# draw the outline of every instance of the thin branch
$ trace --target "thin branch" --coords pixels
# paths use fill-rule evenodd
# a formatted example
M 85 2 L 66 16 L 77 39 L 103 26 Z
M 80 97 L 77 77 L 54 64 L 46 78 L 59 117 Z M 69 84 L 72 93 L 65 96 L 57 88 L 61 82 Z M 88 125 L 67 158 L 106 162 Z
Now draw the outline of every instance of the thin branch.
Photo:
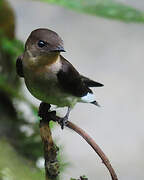
M 77 133 L 86 140 L 86 141 L 94 150 L 99 156 L 102 160 L 102 161 L 105 165 L 109 171 L 111 175 L 112 180 L 118 180 L 117 176 L 113 168 L 110 163 L 109 159 L 107 157 L 101 149 L 89 135 L 82 129 L 73 123 L 69 121 L 68 120 L 68 124 L 66 126 L 71 129 Z

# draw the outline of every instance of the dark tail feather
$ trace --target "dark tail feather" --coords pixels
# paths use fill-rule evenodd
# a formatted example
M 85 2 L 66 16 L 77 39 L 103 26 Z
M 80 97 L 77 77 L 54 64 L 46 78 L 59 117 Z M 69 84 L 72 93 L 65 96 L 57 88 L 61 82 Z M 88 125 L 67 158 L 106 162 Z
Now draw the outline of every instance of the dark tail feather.
M 97 101 L 94 101 L 90 103 L 93 104 L 99 107 L 101 107 L 98 103 Z
M 88 81 L 84 81 L 87 86 L 90 87 L 100 87 L 104 86 L 104 85 L 100 83 L 95 81 L 90 80 Z
M 92 87 L 100 87 L 104 86 L 104 85 L 98 82 L 92 80 L 86 77 L 81 75 L 81 77 L 82 81 L 87 85 L 85 86 Z

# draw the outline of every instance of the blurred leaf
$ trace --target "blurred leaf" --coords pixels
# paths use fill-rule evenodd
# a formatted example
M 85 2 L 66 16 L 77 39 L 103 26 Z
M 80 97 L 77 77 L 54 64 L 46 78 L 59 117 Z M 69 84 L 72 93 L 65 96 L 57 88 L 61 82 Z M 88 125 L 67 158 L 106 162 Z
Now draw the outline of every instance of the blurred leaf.
M 14 12 L 9 3 L 7 0 L 0 0 L 0 29 L 3 30 L 3 31 L 7 37 L 12 38 L 10 39 L 14 38 L 15 22 L 15 17 Z
M 0 140 L 0 178 L 10 180 L 42 180 L 46 177 L 44 177 L 44 173 L 41 170 L 34 168 L 33 163 L 29 164 L 31 163 L 25 159 L 17 154 L 15 151 L 6 140 Z
M 9 86 L 10 86 L 10 89 L 6 88 L 4 89 L 8 91 L 7 93 L 11 91 L 13 87 L 13 92 L 19 91 L 18 90 L 18 86 L 19 88 L 20 83 L 19 79 L 16 73 L 16 60 L 19 55 L 22 54 L 23 50 L 24 50 L 24 46 L 22 42 L 18 40 L 14 39 L 10 39 L 4 35 L 4 34 L 0 28 L 0 77 L 1 75 L 0 83 L 1 89 L 4 88 L 4 85 Z
M 23 99 L 24 99 L 22 95 L 20 95 L 20 93 L 16 90 L 18 89 L 16 89 L 11 85 L 7 83 L 6 78 L 7 80 L 6 76 L 2 76 L 1 74 L 0 79 L 0 89 L 6 93 L 8 95 L 13 98 L 16 97 L 14 98 L 18 98 L 22 100 Z
M 21 133 L 20 142 L 19 140 L 16 146 L 17 151 L 21 153 L 20 154 L 27 158 L 27 159 L 32 160 L 33 160 L 34 163 L 39 157 L 43 156 L 43 148 L 40 136 L 39 135 L 38 126 L 39 128 L 38 124 L 33 124 L 32 130 L 36 129 L 35 130 L 33 134 L 30 136 L 26 136 L 26 135 Z M 35 128 L 34 127 L 35 125 Z
M 11 40 L 5 36 L 4 36 L 2 32 L 0 32 L 0 44 L 1 50 L 2 50 L 6 53 L 11 55 L 15 63 L 17 58 L 17 57 L 23 53 L 24 49 L 24 45 L 22 41 L 15 39 Z
M 117 2 L 113 0 L 40 0 L 42 1 L 55 4 L 78 11 L 86 13 L 93 15 L 119 20 L 127 22 L 139 22 L 143 23 L 144 21 L 144 12 L 141 11 L 129 6 L 122 3 Z

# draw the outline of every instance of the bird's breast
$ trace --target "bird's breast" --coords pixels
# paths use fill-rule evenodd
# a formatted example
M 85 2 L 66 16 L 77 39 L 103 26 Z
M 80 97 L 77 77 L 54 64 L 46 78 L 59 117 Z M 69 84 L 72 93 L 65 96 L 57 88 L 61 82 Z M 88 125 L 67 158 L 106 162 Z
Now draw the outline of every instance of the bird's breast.
M 75 97 L 71 97 L 62 90 L 58 80 L 57 78 L 57 74 L 61 65 L 62 64 L 53 64 L 50 66 L 46 66 L 35 69 L 30 69 L 26 68 L 24 69 L 25 81 L 26 85 L 28 89 L 31 93 L 34 96 L 38 99 L 42 101 L 62 107 L 65 106 L 72 106 L 76 103 L 77 99 Z

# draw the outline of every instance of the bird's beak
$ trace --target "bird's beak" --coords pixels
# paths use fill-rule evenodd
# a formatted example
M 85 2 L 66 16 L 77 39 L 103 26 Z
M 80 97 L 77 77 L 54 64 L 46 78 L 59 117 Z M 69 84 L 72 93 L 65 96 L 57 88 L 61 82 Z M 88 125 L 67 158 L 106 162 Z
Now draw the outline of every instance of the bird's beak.
M 55 48 L 50 51 L 57 52 L 66 52 L 62 46 L 59 46 Z

